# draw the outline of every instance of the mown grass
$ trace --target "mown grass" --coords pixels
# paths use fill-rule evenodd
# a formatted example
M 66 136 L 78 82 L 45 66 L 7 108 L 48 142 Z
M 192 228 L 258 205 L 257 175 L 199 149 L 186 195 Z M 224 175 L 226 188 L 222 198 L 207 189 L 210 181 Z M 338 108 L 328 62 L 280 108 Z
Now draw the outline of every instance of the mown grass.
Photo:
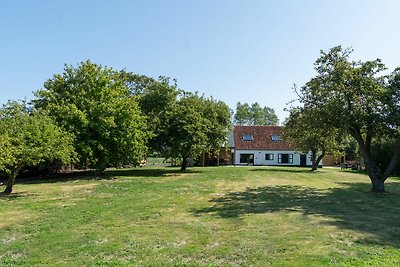
M 323 169 L 313 173 L 301 168 L 244 167 L 194 168 L 183 174 L 174 168 L 145 168 L 107 171 L 104 176 L 86 175 L 62 177 L 55 179 L 20 183 L 15 186 L 15 193 L 9 196 L 0 195 L 0 266 L 330 266 L 400 266 L 400 180 L 391 177 L 386 186 L 390 193 L 378 194 L 369 192 L 370 185 L 368 177 L 362 174 L 332 169 Z

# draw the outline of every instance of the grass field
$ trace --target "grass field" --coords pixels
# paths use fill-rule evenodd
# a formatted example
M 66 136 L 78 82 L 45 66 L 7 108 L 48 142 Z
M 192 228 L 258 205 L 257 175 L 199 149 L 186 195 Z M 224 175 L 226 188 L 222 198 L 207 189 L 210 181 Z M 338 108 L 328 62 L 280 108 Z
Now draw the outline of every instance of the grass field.
M 368 177 L 362 174 L 332 169 L 322 169 L 315 173 L 299 168 L 246 167 L 193 168 L 182 174 L 175 168 L 146 168 L 112 170 L 99 177 L 90 174 L 60 177 L 45 181 L 20 182 L 15 187 L 15 193 L 9 196 L 0 195 L 0 266 L 337 266 L 400 266 L 400 180 L 391 177 L 385 186 L 390 193 L 378 194 L 369 192 L 370 185 Z

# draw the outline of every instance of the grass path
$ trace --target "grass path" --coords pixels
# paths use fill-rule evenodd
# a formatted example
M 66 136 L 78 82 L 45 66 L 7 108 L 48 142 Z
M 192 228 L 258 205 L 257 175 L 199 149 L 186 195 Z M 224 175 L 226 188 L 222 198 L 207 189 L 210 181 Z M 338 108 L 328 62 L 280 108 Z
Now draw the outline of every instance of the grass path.
M 20 183 L 15 186 L 15 192 L 10 196 L 0 195 L 0 266 L 396 266 L 400 265 L 400 180 L 391 177 L 387 183 L 388 194 L 376 194 L 368 192 L 370 187 L 369 180 L 366 175 L 332 169 L 322 169 L 315 173 L 299 168 L 245 167 L 195 168 L 184 174 L 173 168 L 148 168 L 108 171 L 104 176 L 98 177 L 88 175 L 33 183 Z

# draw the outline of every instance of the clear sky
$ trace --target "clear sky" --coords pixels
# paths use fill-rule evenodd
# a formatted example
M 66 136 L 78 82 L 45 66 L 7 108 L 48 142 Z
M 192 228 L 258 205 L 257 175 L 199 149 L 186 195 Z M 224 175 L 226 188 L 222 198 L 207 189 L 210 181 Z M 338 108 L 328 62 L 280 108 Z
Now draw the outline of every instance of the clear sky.
M 288 115 L 283 110 L 287 102 L 295 97 L 292 88 L 294 83 L 301 86 L 314 75 L 313 63 L 318 58 L 320 50 L 327 50 L 335 45 L 353 46 L 353 60 L 365 60 L 381 58 L 391 71 L 400 64 L 400 1 L 396 0 L 291 0 L 145 0 L 91 0 L 1 0 L 0 8 L 0 103 L 4 104 L 9 99 L 33 99 L 33 91 L 42 88 L 44 82 L 55 74 L 63 71 L 64 63 L 76 66 L 79 62 L 89 59 L 93 62 L 119 70 L 124 68 L 129 71 L 154 77 L 162 75 L 177 79 L 179 87 L 185 90 L 196 91 L 223 101 L 234 109 L 238 101 L 252 103 L 257 101 L 262 105 L 274 108 L 281 121 Z

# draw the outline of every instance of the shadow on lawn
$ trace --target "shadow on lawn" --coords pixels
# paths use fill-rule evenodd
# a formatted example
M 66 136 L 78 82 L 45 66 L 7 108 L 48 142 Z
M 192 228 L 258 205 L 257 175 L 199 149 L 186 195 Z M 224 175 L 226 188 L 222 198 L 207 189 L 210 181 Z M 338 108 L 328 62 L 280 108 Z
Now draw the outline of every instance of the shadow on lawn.
M 107 170 L 103 173 L 100 173 L 93 170 L 83 171 L 79 171 L 68 173 L 60 173 L 53 175 L 44 176 L 38 177 L 29 177 L 17 178 L 16 183 L 19 184 L 29 184 L 50 183 L 65 182 L 69 181 L 82 180 L 111 180 L 116 179 L 119 177 L 165 177 L 170 175 L 186 173 L 196 173 L 199 171 L 190 169 L 186 171 L 181 172 L 179 168 L 149 168 L 143 167 L 145 168 L 123 169 L 111 169 Z
M 142 167 L 144 168 L 126 169 L 119 169 L 109 170 L 104 173 L 104 175 L 112 176 L 117 177 L 127 177 L 131 176 L 132 177 L 160 177 L 172 175 L 177 174 L 193 173 L 197 173 L 200 171 L 192 169 L 187 169 L 186 171 L 182 171 L 181 172 L 179 168 L 168 167 L 160 168 L 150 168 Z
M 262 167 L 258 168 L 250 169 L 250 171 L 255 172 L 276 172 L 293 173 L 312 173 L 311 168 L 312 167 L 295 167 L 291 168 L 273 167 Z
M 0 192 L 0 200 L 13 201 L 18 199 L 27 197 L 31 196 L 35 196 L 36 194 L 25 192 L 21 192 L 9 194 L 5 194 L 4 192 Z
M 324 223 L 347 229 L 368 233 L 374 236 L 369 240 L 364 239 L 359 242 L 364 242 L 383 245 L 385 244 L 400 247 L 400 207 L 398 203 L 400 192 L 396 192 L 379 194 L 369 192 L 369 184 L 365 183 L 343 183 L 343 188 L 334 188 L 327 190 L 320 190 L 313 188 L 286 185 L 284 186 L 271 186 L 252 188 L 247 189 L 246 191 L 229 193 L 224 196 L 214 198 L 210 200 L 211 206 L 203 209 L 193 211 L 196 215 L 207 214 L 211 214 L 223 218 L 239 218 L 247 214 L 255 214 L 279 212 L 299 212 L 305 215 L 320 215 L 330 217 L 335 220 L 330 220 Z M 389 183 L 386 187 L 390 188 Z

